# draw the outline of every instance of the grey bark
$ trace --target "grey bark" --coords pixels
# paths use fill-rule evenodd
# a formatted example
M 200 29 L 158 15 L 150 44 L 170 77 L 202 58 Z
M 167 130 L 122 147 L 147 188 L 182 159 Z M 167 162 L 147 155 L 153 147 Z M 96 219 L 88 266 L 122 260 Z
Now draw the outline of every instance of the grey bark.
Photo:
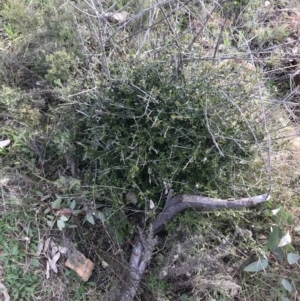
M 157 242 L 155 238 L 156 234 L 170 221 L 179 213 L 184 210 L 190 208 L 197 209 L 201 208 L 206 210 L 227 209 L 235 209 L 253 206 L 263 203 L 268 199 L 269 195 L 268 193 L 247 198 L 235 199 L 216 199 L 198 195 L 191 195 L 183 194 L 172 197 L 172 191 L 170 191 L 163 211 L 159 214 L 153 222 L 148 234 L 140 233 L 140 239 L 133 247 L 131 258 L 129 264 L 124 281 L 120 290 L 121 294 L 119 298 L 120 301 L 132 301 L 136 294 L 141 280 L 148 264 L 152 256 L 152 254 Z

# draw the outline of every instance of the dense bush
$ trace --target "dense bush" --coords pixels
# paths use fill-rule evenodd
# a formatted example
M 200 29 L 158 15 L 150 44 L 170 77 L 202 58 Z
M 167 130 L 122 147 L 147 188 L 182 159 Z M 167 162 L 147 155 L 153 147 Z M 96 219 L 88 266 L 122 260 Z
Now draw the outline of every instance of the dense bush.
M 217 73 L 200 64 L 198 71 L 191 76 L 187 76 L 184 83 L 175 79 L 169 69 L 156 62 L 141 63 L 119 67 L 115 65 L 111 66 L 111 80 L 100 84 L 96 92 L 84 94 L 70 105 L 55 110 L 60 126 L 56 127 L 56 151 L 63 153 L 74 153 L 79 170 L 87 182 L 100 185 L 106 193 L 119 195 L 126 189 L 131 188 L 142 197 L 154 197 L 165 187 L 172 187 L 178 192 L 182 191 L 189 192 L 197 189 L 211 193 L 215 191 L 224 195 L 229 194 L 230 173 L 234 167 L 244 168 L 245 160 L 251 153 L 251 145 L 256 137 L 255 128 L 256 124 L 249 125 L 240 113 L 240 108 L 248 101 L 245 87 L 237 85 L 225 86 L 221 80 L 222 72 L 228 72 L 227 68 L 220 68 Z

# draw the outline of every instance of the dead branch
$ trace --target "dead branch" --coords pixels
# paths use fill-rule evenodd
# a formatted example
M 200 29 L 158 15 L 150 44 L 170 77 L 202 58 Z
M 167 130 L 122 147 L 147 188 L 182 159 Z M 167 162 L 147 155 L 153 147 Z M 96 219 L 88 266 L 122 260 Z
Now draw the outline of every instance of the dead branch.
M 156 218 L 153 223 L 148 234 L 140 233 L 140 238 L 133 247 L 132 254 L 121 291 L 120 301 L 132 301 L 136 294 L 140 282 L 144 274 L 146 268 L 152 256 L 153 251 L 157 243 L 155 236 L 164 226 L 167 223 L 177 215 L 177 214 L 186 209 L 191 208 L 195 209 L 202 208 L 206 210 L 227 209 L 234 209 L 248 207 L 263 203 L 268 199 L 269 195 L 268 193 L 247 198 L 235 199 L 215 199 L 200 195 L 190 195 L 184 194 L 171 197 L 173 192 L 172 189 L 169 193 L 164 209 Z
M 228 209 L 235 209 L 254 206 L 258 204 L 263 203 L 267 200 L 269 195 L 267 194 L 260 195 L 247 198 L 235 199 L 215 199 L 200 195 L 191 195 L 183 194 L 174 197 L 168 202 L 166 204 L 162 212 L 157 216 L 152 225 L 153 232 L 157 233 L 171 220 L 179 213 L 184 210 L 190 208 L 197 209 L 202 208 L 205 210 Z

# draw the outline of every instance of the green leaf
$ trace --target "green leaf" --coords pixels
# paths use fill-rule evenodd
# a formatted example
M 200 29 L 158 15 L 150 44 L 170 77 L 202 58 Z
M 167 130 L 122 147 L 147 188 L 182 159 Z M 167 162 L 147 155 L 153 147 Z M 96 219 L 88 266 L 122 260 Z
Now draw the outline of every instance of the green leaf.
M 86 217 L 86 220 L 93 225 L 95 224 L 94 218 L 92 214 L 88 214 Z
M 19 252 L 18 245 L 14 245 L 11 250 L 11 254 L 14 256 L 20 255 L 19 254 Z
M 298 254 L 292 253 L 288 253 L 287 256 L 288 263 L 292 265 L 293 264 L 297 263 L 300 257 Z
M 278 228 L 277 226 L 273 226 L 271 229 L 271 232 L 269 234 L 267 244 L 269 250 L 273 250 L 277 245 L 278 239 Z
M 272 251 L 272 252 L 277 259 L 282 261 L 283 259 L 284 261 L 284 256 L 285 258 L 283 250 L 279 247 L 275 247 Z
M 59 219 L 58 221 L 57 219 L 57 226 L 60 231 L 62 231 L 63 228 L 65 228 L 65 222 L 63 220 Z
M 79 209 L 81 210 L 75 210 L 73 211 L 73 215 L 77 216 L 79 214 L 83 212 L 83 210 Z
M 291 300 L 287 297 L 283 295 L 281 295 L 281 301 L 289 301 Z
M 46 221 L 48 226 L 51 228 L 52 228 L 55 222 L 55 220 L 53 221 L 48 220 Z
M 61 200 L 62 202 L 61 198 L 57 198 L 56 200 L 51 203 L 52 210 L 53 209 L 59 209 L 61 205 Z
M 34 267 L 39 267 L 39 261 L 38 260 L 33 258 L 32 260 L 31 258 L 30 265 Z
M 76 200 L 73 200 L 70 205 L 70 208 L 74 210 L 74 209 L 76 205 Z
M 105 220 L 105 216 L 103 212 L 99 211 L 98 210 L 95 214 L 95 217 L 99 219 L 103 222 L 105 222 L 106 218 Z
M 292 287 L 290 283 L 287 279 L 282 279 L 281 284 L 282 282 L 283 287 L 289 292 L 292 292 Z
M 44 211 L 44 214 L 48 214 L 51 210 L 52 209 L 48 208 Z
M 286 222 L 288 224 L 293 224 L 293 219 L 292 215 L 284 211 L 282 212 L 282 216 L 281 216 L 284 222 Z
M 264 260 L 259 260 L 250 264 L 244 268 L 244 271 L 249 272 L 258 272 L 264 270 L 265 270 L 268 265 L 268 260 L 266 259 L 262 259 Z
M 63 215 L 60 217 L 60 221 L 61 219 L 64 223 L 65 222 L 69 220 L 69 218 Z
M 67 224 L 66 227 L 69 228 L 73 228 L 71 229 L 76 228 L 77 228 L 77 225 L 71 225 Z

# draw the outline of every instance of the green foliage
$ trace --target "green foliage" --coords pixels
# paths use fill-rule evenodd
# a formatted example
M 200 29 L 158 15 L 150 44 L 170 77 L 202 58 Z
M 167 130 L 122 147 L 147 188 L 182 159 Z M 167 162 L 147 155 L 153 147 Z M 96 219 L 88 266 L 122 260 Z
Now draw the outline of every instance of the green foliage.
M 233 166 L 239 165 L 242 159 L 251 156 L 248 145 L 252 143 L 254 138 L 246 123 L 241 117 L 237 106 L 247 100 L 242 98 L 243 88 L 239 86 L 226 88 L 218 86 L 218 74 L 210 73 L 204 66 L 184 84 L 177 83 L 163 65 L 152 62 L 135 65 L 121 70 L 116 65 L 111 68 L 112 80 L 99 88 L 99 92 L 77 106 L 82 114 L 77 114 L 76 125 L 71 122 L 73 137 L 71 144 L 77 144 L 78 153 L 83 152 L 83 161 L 94 174 L 96 183 L 105 186 L 128 187 L 133 187 L 141 197 L 153 196 L 166 185 L 178 191 L 191 191 L 197 187 L 201 189 L 227 190 L 229 175 Z M 64 129 L 69 122 L 65 118 Z M 201 78 L 209 76 L 209 81 Z M 219 114 L 226 111 L 226 116 Z M 239 144 L 234 140 L 239 139 Z M 235 101 L 229 101 L 229 97 Z
M 35 294 L 37 289 L 41 284 L 42 278 L 39 273 L 34 272 L 39 266 L 38 262 L 34 257 L 29 255 L 34 253 L 36 249 L 36 244 L 31 240 L 33 236 L 31 231 L 27 232 L 29 237 L 19 237 L 20 229 L 16 225 L 11 212 L 7 217 L 1 220 L 0 225 L 0 263 L 4 268 L 5 273 L 4 278 L 4 283 L 7 288 L 12 301 L 24 301 L 29 299 L 32 300 Z
M 265 256 L 265 258 L 251 263 L 244 268 L 244 272 L 255 272 L 264 271 L 268 268 L 269 270 L 269 259 L 275 260 L 279 262 L 282 262 L 286 260 L 289 265 L 297 264 L 300 257 L 295 251 L 291 244 L 292 240 L 288 230 L 288 232 L 283 231 L 282 228 L 292 224 L 293 220 L 292 216 L 288 213 L 281 207 L 272 210 L 270 215 L 274 221 L 269 234 L 267 244 L 268 252 Z M 284 277 L 281 273 L 279 274 L 273 272 L 270 276 L 277 279 L 283 287 L 285 291 L 280 297 L 285 300 L 291 300 L 286 296 L 286 292 L 291 293 L 293 292 L 292 285 L 299 285 L 298 277 L 297 273 L 290 273 Z
M 15 47 L 8 52 L 3 53 L 0 63 L 1 70 L 0 75 L 1 80 L 8 85 L 16 85 L 22 89 L 25 87 L 33 87 L 40 84 L 42 79 L 47 75 L 48 79 L 51 83 L 59 86 L 66 83 L 66 81 L 74 75 L 74 57 L 83 57 L 76 28 L 73 23 L 73 16 L 71 7 L 65 6 L 61 0 L 37 1 L 22 1 L 8 0 L 0 9 L 0 24 L 4 26 L 7 37 Z M 80 36 L 85 39 L 86 33 Z M 3 46 L 10 48 L 11 44 Z M 58 59 L 58 65 L 53 61 Z
M 61 86 L 64 84 L 66 84 L 69 79 L 70 75 L 72 75 L 76 66 L 74 57 L 72 54 L 65 52 L 67 51 L 61 50 L 63 51 L 57 51 L 50 55 L 46 56 L 46 61 L 49 65 L 46 76 L 45 77 L 49 82 L 58 85 L 56 86 Z
M 17 120 L 18 123 L 26 123 L 27 126 L 34 126 L 39 123 L 41 118 L 41 114 L 39 110 L 30 95 L 23 93 L 18 89 L 12 89 L 6 86 L 2 86 L 0 90 L 1 97 L 0 102 L 0 108 L 2 111 L 0 115 L 5 118 L 10 118 L 13 120 Z
M 269 43 L 272 42 L 277 44 L 282 43 L 284 42 L 286 38 L 290 35 L 290 33 L 287 29 L 287 25 L 281 25 L 279 26 L 271 27 L 257 28 L 255 32 L 257 37 L 256 39 L 259 44 L 262 45 L 265 43 Z

